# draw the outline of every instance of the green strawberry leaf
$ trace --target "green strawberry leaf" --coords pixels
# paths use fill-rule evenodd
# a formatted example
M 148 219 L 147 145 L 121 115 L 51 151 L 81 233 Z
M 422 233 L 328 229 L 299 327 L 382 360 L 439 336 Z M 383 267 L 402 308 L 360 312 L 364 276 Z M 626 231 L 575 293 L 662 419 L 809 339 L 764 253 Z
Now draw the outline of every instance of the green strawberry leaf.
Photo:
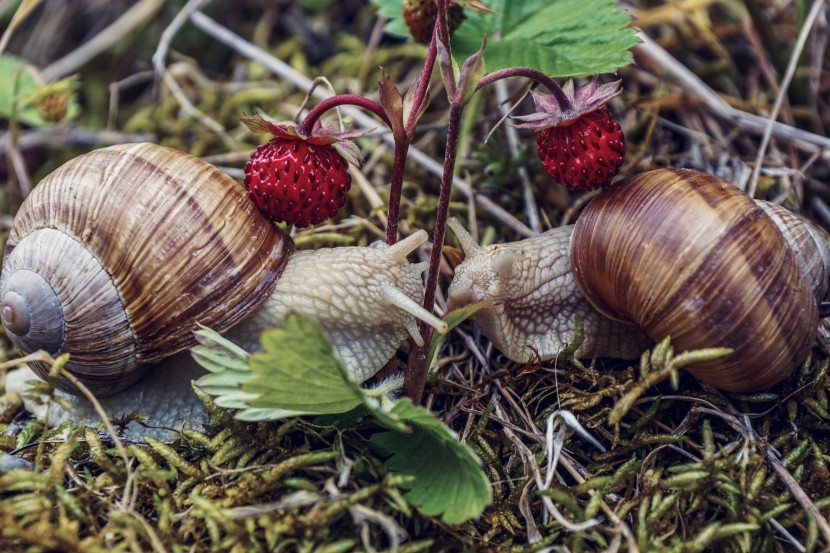
M 267 330 L 262 333 L 260 339 L 264 351 L 250 356 L 249 367 L 256 376 L 241 383 L 242 391 L 258 396 L 248 403 L 254 408 L 277 408 L 301 414 L 326 414 L 347 412 L 364 402 L 359 387 L 348 378 L 329 341 L 314 323 L 297 315 L 288 315 L 283 328 Z
M 250 354 L 212 329 L 202 327 L 195 335 L 200 344 L 191 349 L 191 354 L 196 362 L 210 373 L 200 378 L 196 383 L 201 390 L 212 396 L 216 405 L 223 408 L 237 410 L 235 418 L 247 421 L 270 420 L 295 416 L 295 413 L 282 409 L 254 409 L 249 406 L 250 402 L 259 396 L 241 390 L 241 384 L 255 376 L 248 366 Z
M 283 328 L 267 330 L 260 335 L 263 352 L 251 355 L 210 329 L 203 329 L 195 333 L 201 344 L 191 350 L 194 359 L 210 373 L 197 380 L 197 385 L 215 398 L 215 403 L 221 407 L 238 410 L 234 417 L 245 421 L 271 420 L 304 415 L 343 413 L 374 398 L 365 398 L 360 387 L 349 379 L 327 339 L 312 322 L 297 315 L 288 315 Z
M 211 329 L 203 328 L 194 334 L 201 344 L 191 349 L 194 359 L 210 373 L 196 381 L 197 386 L 214 398 L 214 403 L 222 408 L 236 409 L 235 418 L 247 421 L 273 420 L 306 415 L 342 414 L 362 405 L 385 427 L 405 430 L 405 425 L 389 412 L 393 401 L 389 398 L 401 387 L 402 379 L 392 379 L 378 383 L 374 389 L 364 389 L 350 379 L 328 340 L 312 321 L 292 313 L 286 318 L 283 328 L 263 331 L 260 338 L 263 353 L 249 354 Z
M 629 50 L 639 42 L 633 29 L 629 27 L 631 17 L 616 5 L 616 0 L 486 0 L 487 7 L 496 13 L 490 14 L 464 9 L 466 19 L 452 36 L 452 55 L 458 59 L 470 58 L 480 47 L 483 37 L 487 37 L 486 63 L 489 71 L 522 66 L 532 68 L 555 77 L 579 77 L 614 71 L 631 63 L 632 56 Z M 385 31 L 390 35 L 406 38 L 409 34 L 403 19 L 400 0 L 372 0 L 380 15 L 388 19 Z
M 407 399 L 399 399 L 388 414 L 409 426 L 408 431 L 392 430 L 375 434 L 370 438 L 370 447 L 380 456 L 386 458 L 384 465 L 388 470 L 401 476 L 402 487 L 407 488 L 406 499 L 427 515 L 440 516 L 446 524 L 459 524 L 480 515 L 492 501 L 491 487 L 478 458 L 469 447 L 459 441 L 457 435 L 426 409 L 414 405 Z
M 427 357 L 430 368 L 434 364 L 436 357 L 441 345 L 444 341 L 450 330 L 454 328 L 472 316 L 480 310 L 491 306 L 501 300 L 493 299 L 475 303 L 447 312 L 442 319 L 447 325 L 447 332 L 442 334 L 437 332 L 433 334 L 429 345 Z
M 552 76 L 585 76 L 614 71 L 632 62 L 632 56 L 629 49 L 639 42 L 633 29 L 629 28 L 631 17 L 616 6 L 616 0 L 525 0 L 521 2 L 505 0 L 488 0 L 487 5 L 497 13 L 492 15 L 466 10 L 467 17 L 462 25 L 452 36 L 453 54 L 461 58 L 469 57 L 479 49 L 483 34 L 489 38 L 486 54 L 488 70 L 492 71 L 505 68 L 522 66 L 536 69 Z

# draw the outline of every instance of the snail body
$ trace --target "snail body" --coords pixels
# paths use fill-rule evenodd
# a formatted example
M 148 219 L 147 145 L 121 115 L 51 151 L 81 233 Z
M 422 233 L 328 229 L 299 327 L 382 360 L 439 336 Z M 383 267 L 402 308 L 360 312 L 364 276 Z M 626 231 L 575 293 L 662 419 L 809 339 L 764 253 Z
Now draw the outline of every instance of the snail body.
M 785 378 L 805 357 L 814 339 L 818 321 L 817 300 L 826 292 L 828 245 L 794 216 L 779 213 L 777 222 L 761 207 L 729 183 L 711 175 L 688 170 L 664 169 L 640 174 L 610 186 L 588 205 L 573 227 L 564 227 L 508 246 L 509 250 L 521 252 L 511 261 L 504 255 L 504 245 L 475 250 L 458 267 L 448 295 L 451 308 L 488 298 L 507 297 L 502 304 L 474 318 L 503 354 L 522 363 L 535 353 L 544 359 L 554 357 L 573 337 L 573 317 L 580 316 L 585 322 L 586 341 L 576 355 L 632 358 L 643 349 L 635 345 L 639 330 L 656 342 L 670 335 L 675 348 L 681 351 L 706 347 L 731 347 L 734 353 L 722 359 L 688 368 L 700 380 L 729 391 L 751 391 L 767 388 Z M 512 274 L 510 290 L 493 284 L 484 295 L 481 282 L 498 283 L 498 274 Z M 789 245 L 778 225 L 788 230 L 794 245 Z M 530 280 L 523 277 L 532 269 L 538 273 Z
M 570 265 L 569 248 L 573 227 L 569 226 L 550 230 L 537 236 L 519 241 L 483 247 L 477 245 L 456 219 L 450 219 L 449 224 L 459 239 L 466 255 L 465 260 L 457 266 L 448 293 L 448 308 L 453 309 L 483 300 L 500 300 L 492 306 L 479 311 L 471 317 L 497 349 L 513 361 L 526 362 L 537 355 L 545 359 L 555 356 L 574 338 L 574 319 L 578 317 L 583 321 L 584 341 L 575 354 L 580 357 L 600 357 L 635 358 L 649 342 L 645 334 L 633 325 L 613 320 L 601 314 L 577 291 Z
M 405 336 L 417 334 L 417 317 L 441 327 L 440 321 L 420 306 L 422 265 L 410 265 L 404 258 L 427 239 L 422 230 L 393 246 L 334 248 L 297 255 L 292 240 L 259 213 L 241 186 L 210 164 L 176 150 L 152 144 L 130 144 L 96 150 L 67 162 L 40 182 L 21 207 L 7 241 L 0 285 L 0 317 L 10 338 L 24 354 L 43 348 L 50 354 L 71 353 L 68 369 L 98 396 L 125 389 L 140 379 L 148 366 L 195 344 L 192 332 L 200 323 L 223 333 L 232 328 L 243 344 L 254 350 L 263 321 L 277 327 L 288 312 L 300 312 L 315 321 L 327 335 L 356 379 L 365 380 L 390 360 Z M 295 276 L 279 285 L 284 272 Z M 280 310 L 262 314 L 277 304 Z M 33 367 L 42 374 L 48 367 Z

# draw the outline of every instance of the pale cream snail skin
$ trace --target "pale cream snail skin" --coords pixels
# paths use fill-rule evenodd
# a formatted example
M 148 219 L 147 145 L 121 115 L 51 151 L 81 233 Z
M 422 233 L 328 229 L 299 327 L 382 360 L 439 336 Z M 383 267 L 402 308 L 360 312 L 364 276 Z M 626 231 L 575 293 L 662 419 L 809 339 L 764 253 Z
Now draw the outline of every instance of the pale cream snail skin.
M 140 441 L 146 435 L 165 440 L 175 440 L 185 428 L 202 428 L 207 421 L 207 414 L 202 404 L 196 400 L 191 384 L 206 373 L 186 351 L 164 359 L 148 369 L 144 378 L 135 385 L 111 395 L 96 398 L 109 417 L 122 418 L 128 415 L 139 414 L 150 415 L 146 427 L 136 422 L 129 422 L 124 430 L 124 437 Z M 24 408 L 36 418 L 54 427 L 69 421 L 79 425 L 99 427 L 101 420 L 92 405 L 85 397 L 58 389 L 55 394 L 66 407 L 54 402 L 49 405 L 42 402 L 24 398 Z M 32 382 L 40 378 L 28 366 L 7 372 L 5 386 L 6 392 L 16 392 L 22 397 L 29 392 Z
M 781 207 L 752 200 L 728 182 L 709 174 L 683 169 L 660 169 L 633 176 L 609 187 L 588 205 L 574 225 L 553 229 L 541 235 L 517 242 L 480 248 L 457 221 L 450 222 L 467 256 L 457 267 L 448 294 L 449 309 L 488 299 L 504 298 L 493 307 L 478 312 L 473 319 L 498 350 L 516 362 L 526 362 L 535 355 L 551 360 L 573 339 L 573 320 L 578 316 L 584 321 L 585 341 L 576 354 L 581 357 L 637 358 L 650 338 L 656 342 L 670 334 L 675 351 L 712 347 L 733 347 L 734 353 L 722 359 L 688 368 L 697 379 L 727 391 L 744 392 L 765 389 L 785 379 L 806 356 L 817 334 L 819 302 L 825 297 L 830 269 L 830 248 L 815 228 Z
M 320 327 L 355 380 L 362 383 L 384 366 L 408 337 L 423 343 L 417 327 L 421 320 L 444 332 L 447 325 L 422 307 L 424 263 L 410 264 L 405 258 L 428 239 L 421 230 L 391 246 L 381 242 L 368 246 L 295 251 L 292 240 L 259 213 L 240 185 L 213 166 L 183 152 L 153 144 L 129 144 L 96 150 L 69 161 L 42 180 L 19 209 L 6 244 L 0 287 L 0 318 L 9 337 L 24 354 L 41 349 L 51 354 L 71 353 L 68 369 L 98 397 L 104 399 L 106 410 L 114 416 L 129 412 L 124 398 L 138 399 L 138 412 L 151 414 L 150 424 L 168 426 L 192 415 L 191 369 L 183 369 L 187 377 L 175 378 L 184 360 L 168 361 L 156 369 L 152 402 L 141 390 L 147 368 L 196 344 L 192 332 L 201 324 L 228 335 L 249 350 L 257 349 L 260 329 L 279 326 L 290 311 L 309 317 Z M 43 374 L 49 368 L 33 364 L 34 371 Z M 66 415 L 74 419 L 80 413 L 74 410 Z

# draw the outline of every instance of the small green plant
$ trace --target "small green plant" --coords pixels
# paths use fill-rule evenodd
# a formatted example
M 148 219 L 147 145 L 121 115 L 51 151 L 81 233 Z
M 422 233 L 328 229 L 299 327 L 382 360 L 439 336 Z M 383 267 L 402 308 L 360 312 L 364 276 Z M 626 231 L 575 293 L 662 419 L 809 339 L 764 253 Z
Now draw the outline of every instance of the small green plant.
M 310 321 L 291 314 L 282 329 L 266 330 L 260 336 L 264 352 L 250 355 L 216 333 L 206 329 L 198 333 L 203 345 L 193 348 L 193 356 L 212 373 L 198 381 L 200 387 L 215 397 L 218 405 L 238 409 L 237 418 L 244 420 L 271 420 L 302 415 L 342 414 L 357 409 L 372 419 L 376 428 L 370 439 L 370 446 L 383 461 L 383 466 L 397 478 L 400 486 L 407 489 L 406 498 L 428 515 L 440 515 L 447 524 L 457 524 L 479 515 L 492 499 L 489 483 L 474 452 L 458 441 L 457 436 L 429 411 L 411 403 L 408 398 L 394 399 L 392 394 L 400 382 L 382 382 L 375 388 L 366 390 L 353 383 L 324 336 Z

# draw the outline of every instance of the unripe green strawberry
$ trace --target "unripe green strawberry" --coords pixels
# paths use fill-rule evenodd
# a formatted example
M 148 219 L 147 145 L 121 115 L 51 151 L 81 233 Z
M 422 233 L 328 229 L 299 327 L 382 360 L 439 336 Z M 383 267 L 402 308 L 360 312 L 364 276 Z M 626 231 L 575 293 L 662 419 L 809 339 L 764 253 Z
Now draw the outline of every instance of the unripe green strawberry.
M 544 170 L 555 180 L 567 188 L 583 190 L 590 190 L 606 186 L 617 173 L 623 162 L 625 150 L 623 133 L 619 124 L 611 119 L 608 109 L 603 107 L 585 114 L 570 123 L 542 130 L 537 136 L 537 148 Z
M 71 97 L 70 94 L 60 91 L 43 95 L 37 105 L 37 109 L 40 116 L 45 120 L 51 122 L 59 122 L 63 120 L 67 113 Z
M 274 138 L 258 147 L 252 154 L 245 167 L 245 184 L 248 188 L 250 197 L 265 215 L 276 222 L 285 222 L 300 227 L 317 224 L 334 215 L 345 203 L 352 179 L 348 169 L 349 162 L 360 165 L 360 153 L 355 144 L 347 139 L 359 136 L 364 133 L 351 131 L 336 132 L 318 126 L 309 136 L 301 134 L 294 122 L 274 123 L 258 116 L 240 118 L 254 132 L 269 132 Z
M 437 5 L 434 0 L 403 0 L 402 12 L 404 20 L 413 39 L 420 43 L 430 43 L 435 23 L 437 19 Z M 461 25 L 465 17 L 463 9 L 460 5 L 450 2 L 447 8 L 447 26 L 450 34 Z

